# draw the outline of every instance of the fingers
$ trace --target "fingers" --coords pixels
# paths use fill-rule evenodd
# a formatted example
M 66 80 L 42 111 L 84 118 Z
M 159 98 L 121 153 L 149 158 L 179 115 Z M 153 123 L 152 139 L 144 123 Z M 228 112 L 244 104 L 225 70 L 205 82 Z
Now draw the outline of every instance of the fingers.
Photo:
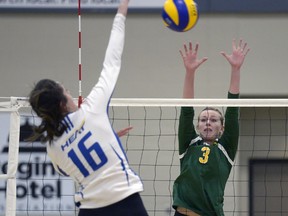
M 188 51 L 187 46 L 188 45 L 184 44 L 184 49 L 187 54 Z
M 249 53 L 246 51 L 249 51 L 249 48 L 247 48 L 247 42 L 244 42 L 243 39 L 240 39 L 238 44 L 236 47 L 236 39 L 233 39 L 233 43 L 232 47 L 233 45 L 233 50 L 240 50 L 240 51 L 245 53 L 245 54 Z
M 183 48 L 184 46 L 185 56 L 182 50 L 181 49 L 179 50 L 180 54 L 183 59 L 185 58 L 186 55 L 187 57 L 188 49 L 186 43 L 185 45 L 184 43 Z M 193 45 L 189 44 L 189 48 L 191 51 L 191 46 Z
M 129 133 L 129 131 L 134 127 L 130 126 L 129 127 L 119 130 L 117 133 L 118 136 L 121 137 Z
M 248 48 L 247 45 L 247 44 L 246 41 L 242 48 L 242 50 L 241 50 L 245 57 L 247 55 L 250 50 L 249 46 Z
M 192 54 L 193 53 L 193 49 L 192 42 L 189 42 L 189 50 Z M 196 43 L 194 52 L 197 54 L 199 45 L 199 43 Z
M 247 43 L 245 41 L 243 48 L 241 49 L 245 50 L 247 46 Z
M 236 46 L 236 39 L 233 39 L 232 44 L 232 48 L 233 50 L 237 49 Z
M 192 42 L 189 42 L 189 50 L 187 44 L 185 44 L 183 45 L 184 51 L 186 55 L 189 53 L 191 53 L 192 55 L 193 51 L 193 47 Z M 196 43 L 194 53 L 197 54 L 199 46 L 199 43 Z M 179 50 L 180 53 L 183 58 L 184 54 L 182 51 L 182 50 Z
M 200 44 L 196 43 L 195 51 L 196 55 L 198 53 L 198 49 L 199 45 Z
M 244 52 L 244 56 L 246 56 L 250 50 L 250 48 L 247 48 L 245 54 Z
M 184 58 L 184 56 L 182 50 L 179 50 L 181 57 Z
M 229 60 L 228 55 L 224 52 L 220 52 L 220 54 L 226 58 L 228 60 Z
M 200 65 L 209 59 L 207 58 L 209 57 L 203 57 L 205 58 L 202 58 L 199 65 Z
M 239 48 L 241 52 L 244 56 L 246 56 L 250 50 L 250 49 L 251 48 L 247 47 L 247 42 L 244 43 L 242 39 L 239 41 Z
M 243 42 L 241 38 L 239 41 L 238 49 L 239 48 L 243 47 L 242 46 L 242 42 Z

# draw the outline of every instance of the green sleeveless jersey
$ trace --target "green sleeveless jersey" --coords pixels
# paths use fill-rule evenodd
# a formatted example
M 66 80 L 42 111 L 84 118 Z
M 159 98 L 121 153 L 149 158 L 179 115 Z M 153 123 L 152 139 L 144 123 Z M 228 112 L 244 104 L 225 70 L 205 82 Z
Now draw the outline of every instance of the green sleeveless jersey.
M 214 145 L 210 145 L 204 142 L 201 137 L 197 135 L 193 123 L 194 115 L 194 111 L 193 107 L 182 107 L 180 116 L 178 136 L 179 144 L 180 170 L 180 174 L 174 183 L 173 190 L 173 206 L 175 209 L 179 206 L 189 209 L 203 216 L 223 216 L 224 214 L 223 207 L 225 186 L 229 176 L 235 157 L 238 145 L 239 131 L 239 107 L 227 107 L 225 114 L 225 129 L 223 134 L 220 139 L 215 141 Z M 234 94 L 228 93 L 228 98 L 239 98 L 239 94 Z

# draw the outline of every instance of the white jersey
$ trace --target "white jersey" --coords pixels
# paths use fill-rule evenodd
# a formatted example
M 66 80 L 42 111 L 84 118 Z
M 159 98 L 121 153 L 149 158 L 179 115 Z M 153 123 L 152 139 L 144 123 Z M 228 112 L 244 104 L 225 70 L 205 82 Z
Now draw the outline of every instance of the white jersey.
M 108 106 L 120 71 L 122 51 L 123 52 L 125 33 L 125 21 L 126 17 L 121 14 L 117 14 L 114 20 L 110 38 L 103 65 L 103 69 L 98 82 L 93 88 L 91 92 L 78 110 L 64 117 L 64 121 L 67 128 L 61 137 L 56 140 L 51 145 L 47 144 L 47 151 L 55 168 L 59 173 L 68 175 L 74 179 L 79 185 L 79 191 L 75 195 L 75 203 L 82 208 L 97 208 L 107 206 L 117 202 L 137 192 L 143 191 L 143 185 L 140 179 L 129 166 L 124 149 L 119 138 L 112 128 L 108 115 Z

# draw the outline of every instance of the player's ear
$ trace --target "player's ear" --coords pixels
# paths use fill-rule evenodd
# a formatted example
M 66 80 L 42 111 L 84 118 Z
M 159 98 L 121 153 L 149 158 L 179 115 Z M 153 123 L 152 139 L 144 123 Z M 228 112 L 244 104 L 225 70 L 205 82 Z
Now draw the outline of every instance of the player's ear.
M 221 137 L 224 131 L 224 126 L 222 126 L 220 130 L 218 135 L 220 136 L 218 137 Z
M 199 131 L 199 124 L 197 122 L 196 129 L 197 134 Z

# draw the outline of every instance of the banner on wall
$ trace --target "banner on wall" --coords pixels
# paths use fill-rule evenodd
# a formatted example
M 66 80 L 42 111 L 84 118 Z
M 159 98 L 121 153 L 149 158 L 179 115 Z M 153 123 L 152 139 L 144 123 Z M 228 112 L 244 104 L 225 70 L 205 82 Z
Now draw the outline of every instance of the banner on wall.
M 204 13 L 271 13 L 288 12 L 288 0 L 275 1 L 267 0 L 220 0 L 193 0 L 197 3 L 199 12 Z M 16 11 L 20 12 L 27 11 L 33 11 L 31 12 L 40 11 L 52 12 L 59 11 L 61 12 L 66 11 L 77 11 L 78 7 L 78 0 L 0 0 L 0 11 Z M 121 0 L 81 0 L 81 10 L 89 12 L 99 11 L 106 12 L 117 8 Z M 161 10 L 166 0 L 134 0 L 129 3 L 129 9 L 148 12 Z
M 75 215 L 75 211 L 74 196 L 75 186 L 71 178 L 59 176 L 54 169 L 51 162 L 47 156 L 45 146 L 39 142 L 31 143 L 24 141 L 31 135 L 33 121 L 35 124 L 35 119 L 27 116 L 27 118 L 21 120 L 20 131 L 19 156 L 19 160 L 17 168 L 16 182 L 17 186 L 16 190 L 17 196 L 16 208 L 17 210 L 17 216 L 25 216 L 29 215 L 34 216 L 42 215 L 43 212 L 50 213 L 65 215 L 66 216 Z M 0 113 L 0 132 L 0 174 L 6 174 L 8 166 L 9 138 L 9 133 L 10 117 L 9 113 Z M 4 216 L 6 208 L 6 182 L 3 178 L 0 182 L 0 216 Z
M 0 0 L 0 9 L 57 9 L 78 9 L 78 0 Z M 121 0 L 81 0 L 81 9 L 92 9 L 90 10 L 97 9 L 116 9 L 118 6 Z M 158 9 L 162 7 L 165 1 L 166 0 L 134 0 L 129 3 L 129 8 L 133 9 Z

